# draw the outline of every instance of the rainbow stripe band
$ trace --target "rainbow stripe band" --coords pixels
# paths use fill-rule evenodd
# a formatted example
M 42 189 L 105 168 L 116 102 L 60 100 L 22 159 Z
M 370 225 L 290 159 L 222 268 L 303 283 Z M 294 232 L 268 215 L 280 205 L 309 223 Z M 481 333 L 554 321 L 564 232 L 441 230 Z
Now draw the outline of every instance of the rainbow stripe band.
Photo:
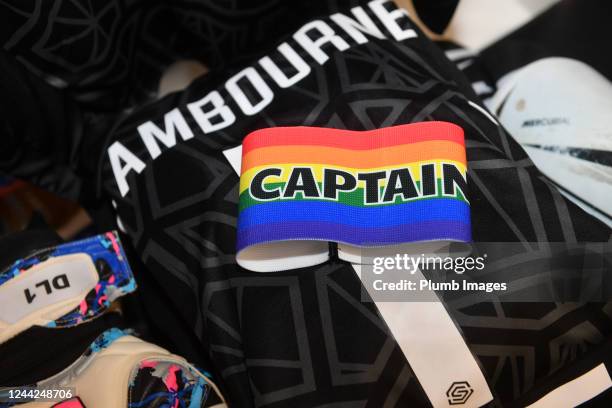
M 359 246 L 378 246 L 437 240 L 445 240 L 467 242 L 471 240 L 470 210 L 467 198 L 466 159 L 463 130 L 456 125 L 445 122 L 424 122 L 362 132 L 308 127 L 285 127 L 262 129 L 249 134 L 243 142 L 237 243 L 238 259 L 245 249 L 261 244 L 282 241 L 330 241 Z

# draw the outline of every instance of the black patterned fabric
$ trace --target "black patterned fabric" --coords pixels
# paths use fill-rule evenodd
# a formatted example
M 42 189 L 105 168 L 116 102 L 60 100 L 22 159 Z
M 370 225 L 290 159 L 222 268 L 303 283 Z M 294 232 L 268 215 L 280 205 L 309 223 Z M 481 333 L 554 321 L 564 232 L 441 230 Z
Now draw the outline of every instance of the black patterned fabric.
M 113 199 L 120 221 L 147 270 L 148 283 L 160 292 L 144 294 L 148 312 L 161 317 L 155 324 L 163 328 L 179 353 L 182 346 L 193 361 L 210 359 L 230 405 L 278 407 L 339 406 L 343 407 L 428 406 L 429 402 L 409 365 L 373 303 L 361 302 L 361 284 L 350 264 L 334 259 L 317 267 L 261 275 L 241 269 L 234 260 L 239 178 L 222 152 L 238 145 L 249 132 L 264 127 L 304 125 L 359 130 L 366 130 L 413 122 L 440 120 L 457 124 L 465 130 L 474 240 L 504 242 L 609 241 L 610 230 L 562 197 L 553 186 L 547 184 L 517 143 L 477 103 L 477 97 L 464 77 L 424 35 L 415 28 L 418 37 L 395 41 L 387 31 L 385 40 L 369 36 L 366 43 L 358 44 L 326 17 L 320 17 L 351 46 L 342 52 L 328 45 L 323 48 L 330 60 L 320 66 L 289 35 L 278 36 L 277 42 L 286 41 L 307 63 L 311 72 L 298 83 L 283 89 L 263 74 L 275 97 L 263 110 L 250 116 L 242 113 L 223 85 L 237 71 L 231 64 L 200 79 L 184 91 L 134 110 L 117 122 L 109 133 L 70 148 L 84 151 L 71 165 L 92 169 L 96 177 L 87 179 L 104 199 Z M 512 404 L 529 392 L 539 396 L 538 385 L 605 341 L 612 331 L 612 312 L 608 304 L 505 304 L 475 300 L 473 304 L 447 307 L 483 369 L 498 404 Z M 165 115 L 177 108 L 194 136 L 184 141 L 175 131 L 176 143 L 152 160 L 139 135 L 138 127 L 149 120 L 167 133 Z M 186 106 L 216 90 L 237 118 L 229 127 L 205 134 Z M 118 142 L 146 165 L 127 174 L 128 191 L 121 195 L 106 150 Z M 259 58 L 269 54 L 273 61 L 288 69 L 274 49 L 251 49 Z M 261 72 L 257 59 L 242 58 Z M 401 28 L 412 27 L 405 20 Z
M 174 1 L 112 0 L 100 2 L 77 0 L 5 0 L 0 3 L 0 41 L 3 49 L 16 58 L 31 71 L 39 75 L 51 84 L 68 92 L 80 104 L 91 111 L 115 111 L 153 98 L 156 93 L 160 76 L 169 64 L 179 59 L 192 58 L 201 61 L 211 70 L 221 70 L 249 61 L 263 51 L 279 36 L 297 28 L 302 21 L 359 4 L 359 0 L 288 2 L 277 0 L 188 0 Z

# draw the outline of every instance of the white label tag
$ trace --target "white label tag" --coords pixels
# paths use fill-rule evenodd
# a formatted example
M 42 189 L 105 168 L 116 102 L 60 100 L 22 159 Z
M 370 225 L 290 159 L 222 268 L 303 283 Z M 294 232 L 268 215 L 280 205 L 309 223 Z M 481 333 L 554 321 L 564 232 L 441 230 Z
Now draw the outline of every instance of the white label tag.
M 233 148 L 229 149 L 223 151 L 223 153 L 230 164 L 237 174 L 240 176 L 241 171 L 242 151 L 242 146 L 240 145 Z
M 73 299 L 75 308 L 89 291 L 95 288 L 98 281 L 98 275 L 90 257 L 85 254 L 73 254 L 50 259 L 34 266 L 0 286 L 0 322 L 13 324 L 32 314 L 42 315 L 49 306 Z M 50 321 L 61 316 L 48 316 Z

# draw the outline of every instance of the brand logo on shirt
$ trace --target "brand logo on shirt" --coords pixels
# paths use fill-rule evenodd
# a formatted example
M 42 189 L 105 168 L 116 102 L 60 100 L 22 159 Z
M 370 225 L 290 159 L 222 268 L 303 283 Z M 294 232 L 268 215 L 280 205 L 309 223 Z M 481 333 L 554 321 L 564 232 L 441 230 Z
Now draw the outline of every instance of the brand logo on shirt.
M 470 385 L 467 381 L 457 381 L 452 383 L 446 393 L 448 400 L 449 405 L 461 405 L 465 404 L 474 392 Z

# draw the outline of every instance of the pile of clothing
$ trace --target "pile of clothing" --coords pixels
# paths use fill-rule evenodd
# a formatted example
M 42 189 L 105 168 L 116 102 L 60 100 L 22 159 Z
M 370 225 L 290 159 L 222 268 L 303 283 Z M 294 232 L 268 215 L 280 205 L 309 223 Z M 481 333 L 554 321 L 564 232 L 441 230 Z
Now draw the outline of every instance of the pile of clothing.
M 612 9 L 605 1 L 564 0 L 517 31 L 479 52 L 429 39 L 406 11 L 389 0 L 279 1 L 145 1 L 9 0 L 0 3 L 0 138 L 0 174 L 28 181 L 63 197 L 78 201 L 94 219 L 90 234 L 65 243 L 47 230 L 6 235 L 0 243 L 0 383 L 0 406 L 181 407 L 212 406 L 249 407 L 509 407 L 608 406 L 612 400 L 612 298 L 586 302 L 509 302 L 498 296 L 469 296 L 458 301 L 379 303 L 364 293 L 357 251 L 389 245 L 452 242 L 512 243 L 524 257 L 555 243 L 612 243 L 612 134 L 607 125 L 612 98 L 612 58 L 606 50 L 606 18 Z M 174 62 L 185 59 L 202 63 L 208 70 L 183 89 L 160 97 L 158 86 L 165 70 Z M 444 31 L 458 1 L 414 1 L 418 15 L 433 31 Z M 8 392 L 17 388 L 61 389 L 74 395 L 58 400 L 9 401 Z M 542 283 L 528 278 L 534 265 L 524 263 L 521 276 L 508 276 L 530 288 Z

